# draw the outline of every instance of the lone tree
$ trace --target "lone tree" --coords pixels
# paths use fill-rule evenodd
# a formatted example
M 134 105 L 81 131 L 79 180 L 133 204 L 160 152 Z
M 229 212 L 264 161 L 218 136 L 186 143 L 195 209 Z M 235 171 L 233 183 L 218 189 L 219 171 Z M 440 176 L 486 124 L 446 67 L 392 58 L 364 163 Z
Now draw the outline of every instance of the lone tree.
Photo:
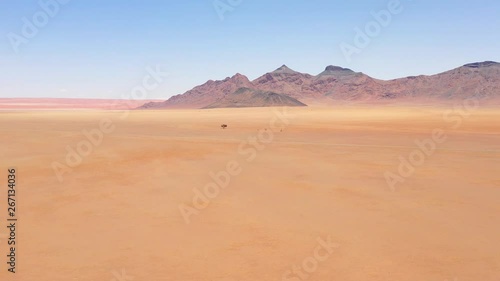
M 229 125 L 223 124 L 221 126 L 222 129 L 226 129 L 228 126 Z

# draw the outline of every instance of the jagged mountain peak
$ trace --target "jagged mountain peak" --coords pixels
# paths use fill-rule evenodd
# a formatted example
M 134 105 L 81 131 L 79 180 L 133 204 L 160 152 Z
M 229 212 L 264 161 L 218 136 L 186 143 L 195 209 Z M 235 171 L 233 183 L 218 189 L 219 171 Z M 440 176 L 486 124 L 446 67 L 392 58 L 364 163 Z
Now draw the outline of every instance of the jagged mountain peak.
M 223 80 L 220 82 L 249 82 L 249 80 L 246 76 L 239 73 L 236 73 L 236 74 L 230 77 L 227 77 Z
M 247 78 L 248 77 L 239 73 L 237 73 L 234 75 L 229 79 L 236 81 L 242 81 L 249 82 L 249 79 Z
M 248 78 L 246 76 L 239 73 L 237 73 L 230 78 Z
M 287 66 L 285 65 L 283 65 L 271 73 L 276 74 L 295 74 L 299 72 L 293 70 Z

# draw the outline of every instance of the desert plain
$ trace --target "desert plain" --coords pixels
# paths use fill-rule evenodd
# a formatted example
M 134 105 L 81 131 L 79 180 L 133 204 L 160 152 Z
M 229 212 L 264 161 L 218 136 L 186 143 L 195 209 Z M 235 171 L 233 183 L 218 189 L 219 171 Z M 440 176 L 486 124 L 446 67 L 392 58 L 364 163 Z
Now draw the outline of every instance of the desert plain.
M 0 205 L 0 280 L 44 281 L 49 280 L 127 281 L 176 280 L 242 280 L 445 281 L 499 281 L 500 274 L 500 109 L 479 106 L 472 109 L 460 105 L 420 106 L 361 105 L 328 107 L 139 111 L 82 110 L 78 111 L 0 111 L 1 172 Z M 18 214 L 16 275 L 7 272 L 7 168 L 16 167 Z

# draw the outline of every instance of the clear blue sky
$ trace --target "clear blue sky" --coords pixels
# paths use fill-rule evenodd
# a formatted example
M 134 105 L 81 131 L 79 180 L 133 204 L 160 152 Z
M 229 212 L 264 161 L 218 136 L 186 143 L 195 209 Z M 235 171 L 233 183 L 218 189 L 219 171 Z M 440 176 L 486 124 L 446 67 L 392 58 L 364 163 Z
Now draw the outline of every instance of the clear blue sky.
M 349 63 L 338 46 L 343 42 L 353 44 L 356 26 L 362 28 L 373 19 L 370 12 L 387 9 L 388 0 L 355 1 L 333 0 L 296 1 L 292 0 L 245 0 L 224 15 L 224 20 L 220 19 L 211 0 L 169 1 L 159 0 L 72 0 L 60 7 L 60 11 L 43 26 L 35 36 L 19 46 L 19 52 L 15 53 L 7 34 L 14 33 L 21 35 L 24 17 L 32 21 L 33 15 L 42 10 L 37 0 L 2 0 L 0 4 L 0 74 L 0 97 L 70 97 L 117 98 L 141 82 L 146 73 L 146 67 L 159 65 L 171 75 L 161 86 L 150 93 L 147 98 L 166 98 L 183 92 L 210 79 L 221 79 L 239 72 L 253 79 L 284 64 L 298 71 L 317 74 L 328 65 L 337 65 L 350 68 L 380 79 L 388 79 L 420 74 L 434 74 L 471 62 L 489 60 L 500 61 L 500 0 L 401 0 L 404 11 L 394 16 L 391 23 L 381 31 L 361 53 L 353 56 Z

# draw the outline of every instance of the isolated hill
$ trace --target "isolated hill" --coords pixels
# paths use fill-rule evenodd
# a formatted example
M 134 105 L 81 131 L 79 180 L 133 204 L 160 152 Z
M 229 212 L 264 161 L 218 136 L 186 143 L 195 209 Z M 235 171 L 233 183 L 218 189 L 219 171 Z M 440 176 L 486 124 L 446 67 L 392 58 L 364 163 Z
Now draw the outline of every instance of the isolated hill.
M 210 81 L 189 91 L 184 94 L 175 96 L 164 102 L 158 103 L 150 103 L 143 105 L 140 109 L 161 108 L 203 108 L 218 102 L 224 103 L 233 97 L 226 97 L 241 88 L 246 88 L 288 96 L 304 103 L 335 103 L 343 101 L 356 102 L 377 102 L 384 101 L 395 102 L 399 101 L 412 102 L 444 102 L 474 98 L 481 99 L 490 104 L 500 104 L 500 64 L 492 61 L 467 64 L 461 67 L 435 75 L 425 76 L 426 75 L 408 77 L 386 81 L 375 79 L 365 74 L 337 66 L 327 66 L 324 71 L 315 76 L 295 71 L 284 65 L 274 71 L 265 74 L 251 82 L 246 76 L 239 74 L 221 81 Z
M 164 102 L 158 103 L 148 103 L 139 108 L 143 109 L 179 108 L 201 108 L 211 104 L 221 99 L 226 95 L 233 93 L 240 88 L 245 87 L 251 87 L 253 86 L 246 76 L 239 74 L 237 74 L 232 77 L 229 77 L 223 80 L 218 81 L 208 80 L 205 84 L 198 86 L 187 92 L 181 95 L 177 95 Z
M 231 94 L 223 97 L 223 98 L 214 103 L 204 107 L 205 109 L 212 108 L 227 108 L 250 107 L 259 107 L 282 106 L 288 106 L 292 107 L 297 106 L 307 106 L 307 105 L 289 96 L 272 92 L 266 91 L 257 90 L 248 88 L 241 88 Z

